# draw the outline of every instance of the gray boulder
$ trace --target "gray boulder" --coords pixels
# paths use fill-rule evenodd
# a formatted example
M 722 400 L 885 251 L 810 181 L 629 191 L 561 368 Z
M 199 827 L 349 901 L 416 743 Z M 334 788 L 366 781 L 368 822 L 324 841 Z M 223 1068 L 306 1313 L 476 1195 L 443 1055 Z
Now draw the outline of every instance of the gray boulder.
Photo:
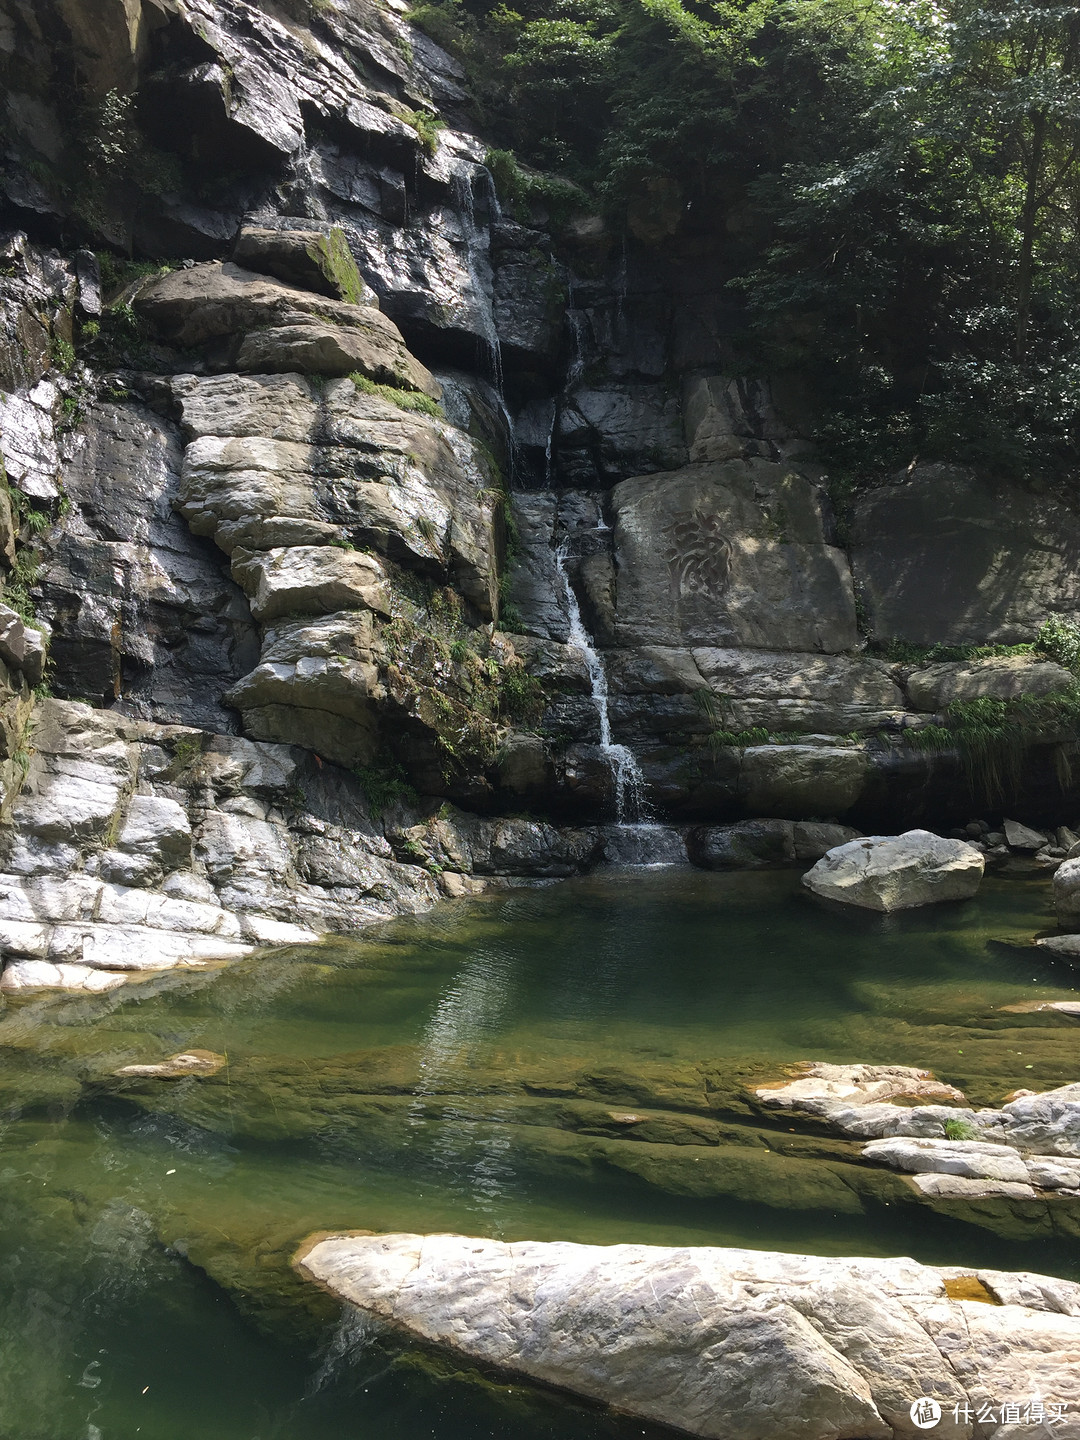
M 845 553 L 828 543 L 822 491 L 805 476 L 761 459 L 689 466 L 678 471 L 626 480 L 612 489 L 618 569 L 616 631 L 621 645 L 749 646 L 772 650 L 834 652 L 852 649 L 857 639 L 852 583 Z
M 15 611 L 0 603 L 0 659 L 7 665 L 22 672 L 30 686 L 38 685 L 43 677 L 46 654 L 45 640 L 41 632 L 25 624 Z
M 117 850 L 146 858 L 167 868 L 174 868 L 184 863 L 190 856 L 192 831 L 189 819 L 183 807 L 175 800 L 163 796 L 137 795 L 130 800 L 117 841 Z
M 1078 605 L 1075 555 L 1080 541 L 1080 520 L 1051 496 L 1038 496 L 1020 485 L 950 465 L 926 464 L 860 496 L 854 508 L 852 565 L 873 634 L 880 639 L 899 638 L 923 645 L 1011 644 L 1032 640 L 1049 612 L 1074 613 Z
M 1080 931 L 1080 857 L 1065 860 L 1057 869 L 1053 877 L 1053 892 L 1055 911 L 1058 923 L 1062 928 L 1072 931 Z
M 843 825 L 819 822 L 807 821 L 794 823 L 795 859 L 802 862 L 816 861 L 833 849 L 860 837 L 862 832 Z
M 1031 851 L 1041 850 L 1047 843 L 1046 836 L 1018 822 L 1006 819 L 1003 825 L 1006 841 L 1010 848 Z
M 241 228 L 233 253 L 234 262 L 248 270 L 275 277 L 289 285 L 329 296 L 350 303 L 378 307 L 378 299 L 361 277 L 340 227 L 322 228 L 271 229 L 246 225 Z
M 389 591 L 383 566 L 375 556 L 359 551 L 348 551 L 336 547 L 295 545 L 254 553 L 234 551 L 232 573 L 249 595 L 253 617 L 264 622 L 287 614 L 308 613 L 323 614 L 353 609 L 369 609 L 388 616 L 390 612 Z
M 969 898 L 976 893 L 984 871 L 984 857 L 977 849 L 960 841 L 945 839 L 923 830 L 911 830 L 899 836 L 872 836 L 852 841 L 829 852 L 802 878 L 805 886 L 821 897 L 874 910 L 888 911 Z
M 1022 1094 L 1001 1108 L 1008 1142 L 1025 1151 L 1080 1159 L 1080 1082 L 1041 1093 Z
M 911 1406 L 922 1395 L 934 1396 L 944 1413 L 940 1433 L 960 1440 L 971 1427 L 952 1423 L 952 1407 L 978 1406 L 987 1397 L 1046 1395 L 1069 1402 L 1078 1394 L 1075 1358 L 1080 1342 L 1080 1285 L 1038 1276 L 922 1266 L 909 1259 L 836 1259 L 731 1249 L 497 1241 L 449 1235 L 353 1235 L 314 1236 L 295 1261 L 301 1274 L 368 1315 L 461 1358 L 560 1387 L 636 1417 L 714 1440 L 774 1440 L 779 1434 L 809 1440 L 882 1440 L 913 1433 Z

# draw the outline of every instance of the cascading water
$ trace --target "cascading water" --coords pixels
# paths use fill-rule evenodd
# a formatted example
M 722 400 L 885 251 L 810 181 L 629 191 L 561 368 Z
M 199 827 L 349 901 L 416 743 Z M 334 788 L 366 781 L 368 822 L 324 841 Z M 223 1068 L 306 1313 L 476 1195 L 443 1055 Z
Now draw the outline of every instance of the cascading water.
M 592 698 L 598 715 L 600 735 L 600 747 L 610 766 L 614 784 L 616 820 L 619 825 L 645 821 L 649 818 L 644 776 L 633 753 L 628 747 L 612 742 L 607 678 L 604 665 L 583 622 L 578 601 L 567 571 L 568 541 L 555 548 L 555 570 L 566 606 L 569 628 L 569 643 L 581 651 L 589 675 Z
M 453 184 L 465 247 L 465 257 L 471 288 L 490 358 L 493 388 L 507 435 L 507 480 L 512 488 L 517 468 L 518 451 L 514 422 L 505 401 L 503 361 L 500 339 L 495 321 L 490 266 L 487 258 L 490 245 L 488 227 L 480 224 L 476 215 L 473 185 L 477 175 L 482 176 L 486 187 L 485 201 L 489 216 L 497 223 L 502 217 L 494 180 L 488 168 L 467 162 L 456 162 L 453 169 Z

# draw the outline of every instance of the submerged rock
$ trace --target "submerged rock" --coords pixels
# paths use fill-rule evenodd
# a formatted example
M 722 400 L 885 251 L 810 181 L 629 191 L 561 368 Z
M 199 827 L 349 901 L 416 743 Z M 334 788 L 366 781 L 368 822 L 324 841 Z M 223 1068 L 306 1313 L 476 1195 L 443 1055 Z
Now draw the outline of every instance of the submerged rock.
M 164 1061 L 153 1064 L 134 1064 L 122 1067 L 115 1072 L 118 1077 L 174 1079 L 195 1075 L 213 1075 L 227 1065 L 227 1056 L 200 1049 L 194 1049 L 170 1056 Z
M 792 863 L 796 857 L 794 826 L 791 821 L 764 819 L 743 821 L 729 826 L 703 826 L 692 828 L 687 837 L 687 851 L 692 863 L 702 868 L 713 870 L 740 868 L 761 868 Z
M 1073 1359 L 1080 1344 L 1080 1285 L 1039 1276 L 921 1266 L 910 1259 L 828 1259 L 748 1250 L 494 1241 L 454 1235 L 353 1235 L 314 1236 L 296 1258 L 299 1272 L 370 1315 L 462 1357 L 569 1390 L 636 1416 L 716 1440 L 769 1440 L 798 1434 L 804 1440 L 874 1440 L 912 1433 L 911 1406 L 921 1395 L 933 1396 L 944 1411 L 940 1433 L 956 1437 L 971 1435 L 970 1424 L 951 1414 L 1007 1395 L 1012 1402 L 1046 1395 L 1067 1406 L 1080 1400 L 1080 1374 Z
M 1035 943 L 1038 947 L 1048 951 L 1056 957 L 1075 963 L 1080 962 L 1080 935 L 1076 934 L 1049 936 L 1036 939 Z
M 859 830 L 837 824 L 769 819 L 740 821 L 728 826 L 696 826 L 686 836 L 687 852 L 692 863 L 705 869 L 765 868 L 817 860 L 833 849 L 861 836 Z
M 961 841 L 944 839 L 924 830 L 912 830 L 898 836 L 872 836 L 853 841 L 829 851 L 804 877 L 803 884 L 821 897 L 884 912 L 952 900 L 968 899 L 975 894 L 982 879 L 985 861 L 981 852 Z

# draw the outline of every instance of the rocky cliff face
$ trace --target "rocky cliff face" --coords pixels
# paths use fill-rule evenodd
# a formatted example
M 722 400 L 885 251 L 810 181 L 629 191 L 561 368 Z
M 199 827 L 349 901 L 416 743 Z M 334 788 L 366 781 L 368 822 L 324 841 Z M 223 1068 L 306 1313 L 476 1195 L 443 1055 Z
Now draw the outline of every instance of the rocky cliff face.
M 972 473 L 918 465 L 837 512 L 809 439 L 813 421 L 798 377 L 733 378 L 722 253 L 658 252 L 580 205 L 568 220 L 537 199 L 504 214 L 470 120 L 466 80 L 458 64 L 406 21 L 397 0 L 0 0 L 0 65 L 5 81 L 0 387 L 0 541 L 15 644 L 3 650 L 4 813 L 11 875 L 89 875 L 79 923 L 99 923 L 102 887 L 184 891 L 229 912 L 229 944 L 261 938 L 223 879 L 260 850 L 244 826 L 277 826 L 261 913 L 269 924 L 306 885 L 345 885 L 348 897 L 314 902 L 304 928 L 342 928 L 371 887 L 353 874 L 352 846 L 402 904 L 425 903 L 472 873 L 566 873 L 598 854 L 597 833 L 488 818 L 525 811 L 574 825 L 612 817 L 631 764 L 656 815 L 690 821 L 766 816 L 887 825 L 964 820 L 980 803 L 955 748 L 912 744 L 956 700 L 1058 696 L 1073 685 L 1069 672 L 1032 654 L 898 664 L 880 646 L 1003 646 L 1031 640 L 1049 614 L 1076 615 L 1080 521 L 1056 501 Z M 125 756 L 91 822 L 35 827 L 36 799 L 78 768 L 88 733 Z M 1021 792 L 1030 814 L 1062 807 L 1076 741 L 1051 715 L 1024 754 Z M 32 896 L 17 954 L 30 963 L 81 963 L 85 947 L 48 929 L 69 921 Z M 175 766 L 177 737 L 205 755 L 247 756 L 223 790 L 213 762 L 193 792 Z M 345 878 L 310 860 L 309 823 L 344 847 Z M 123 842 L 164 805 L 176 807 L 157 841 Z M 48 637 L 47 703 L 30 712 L 42 665 L 35 631 Z M 173 824 L 195 838 L 166 864 Z M 266 765 L 285 767 L 271 787 L 244 777 Z

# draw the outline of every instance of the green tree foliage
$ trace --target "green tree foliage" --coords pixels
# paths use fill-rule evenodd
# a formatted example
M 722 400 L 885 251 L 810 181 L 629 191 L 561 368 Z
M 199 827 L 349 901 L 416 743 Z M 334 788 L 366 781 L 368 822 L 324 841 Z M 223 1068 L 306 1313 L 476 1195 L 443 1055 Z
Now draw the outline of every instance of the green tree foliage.
M 901 72 L 872 96 L 859 146 L 815 163 L 793 163 L 757 182 L 754 195 L 771 224 L 771 243 L 761 263 L 740 277 L 759 336 L 790 361 L 824 359 L 833 380 L 834 412 L 827 432 L 837 458 L 858 470 L 931 456 L 976 461 L 1019 473 L 1068 467 L 1080 427 L 1080 332 L 1075 319 L 1080 111 L 1076 66 L 1078 7 L 1044 3 L 989 5 L 950 0 L 923 13 Z
M 479 102 L 524 159 L 590 186 L 617 220 L 652 202 L 667 209 L 669 231 L 713 248 L 746 317 L 737 348 L 745 368 L 802 367 L 819 379 L 825 420 L 821 437 L 833 468 L 854 479 L 921 458 L 961 459 L 1020 474 L 1066 472 L 1080 434 L 1080 327 L 1076 301 L 1080 216 L 1080 6 L 1053 0 L 520 0 L 516 9 L 482 0 L 444 0 L 421 9 L 472 64 Z

